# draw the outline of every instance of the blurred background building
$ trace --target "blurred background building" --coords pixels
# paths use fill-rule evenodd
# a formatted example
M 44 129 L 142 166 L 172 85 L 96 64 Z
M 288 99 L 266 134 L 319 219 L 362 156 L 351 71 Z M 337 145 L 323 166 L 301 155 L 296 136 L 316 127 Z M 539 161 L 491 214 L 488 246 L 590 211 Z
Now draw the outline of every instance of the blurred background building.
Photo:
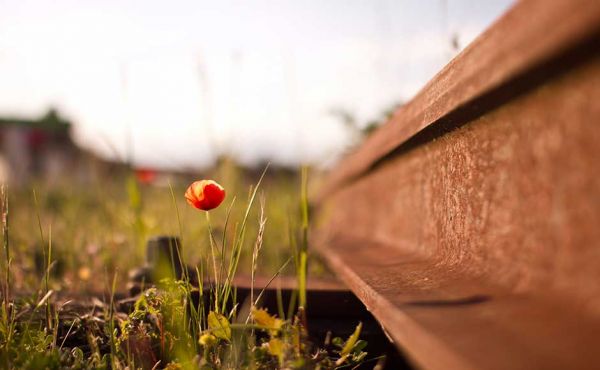
M 71 123 L 61 118 L 55 110 L 51 109 L 43 116 L 37 119 L 26 119 L 19 117 L 0 117 L 0 179 L 4 182 L 19 184 L 25 183 L 35 177 L 42 177 L 50 182 L 54 182 L 75 168 L 84 152 L 74 144 L 70 134 Z

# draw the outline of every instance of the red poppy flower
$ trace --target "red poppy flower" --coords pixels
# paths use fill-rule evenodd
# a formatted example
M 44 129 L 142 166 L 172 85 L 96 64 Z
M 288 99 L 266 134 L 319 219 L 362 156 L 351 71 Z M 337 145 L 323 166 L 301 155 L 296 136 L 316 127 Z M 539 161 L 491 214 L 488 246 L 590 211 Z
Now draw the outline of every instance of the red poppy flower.
M 192 183 L 188 188 L 185 194 L 185 198 L 189 204 L 198 209 L 207 211 L 216 208 L 221 204 L 225 197 L 225 189 L 219 184 L 212 180 L 200 180 Z

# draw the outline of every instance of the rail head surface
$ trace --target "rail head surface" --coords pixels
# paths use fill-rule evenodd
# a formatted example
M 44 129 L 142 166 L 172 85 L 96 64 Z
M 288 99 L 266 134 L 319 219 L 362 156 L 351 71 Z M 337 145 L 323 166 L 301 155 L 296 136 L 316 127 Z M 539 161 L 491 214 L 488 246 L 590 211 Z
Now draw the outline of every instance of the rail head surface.
M 389 122 L 382 126 L 362 145 L 341 162 L 327 179 L 316 196 L 317 202 L 322 202 L 326 196 L 365 173 L 381 160 L 426 127 L 436 124 L 439 120 L 475 100 L 532 71 L 577 44 L 590 41 L 589 38 L 596 38 L 600 28 L 600 2 L 593 0 L 525 0 L 516 2 L 514 6 L 445 67 L 409 102 L 397 110 Z
M 520 2 L 437 75 L 413 100 L 397 111 L 394 117 L 333 171 L 318 198 L 318 224 L 313 244 L 341 279 L 358 296 L 388 332 L 395 344 L 423 369 L 600 369 L 599 337 L 600 326 L 600 125 L 600 2 L 580 0 L 527 0 Z

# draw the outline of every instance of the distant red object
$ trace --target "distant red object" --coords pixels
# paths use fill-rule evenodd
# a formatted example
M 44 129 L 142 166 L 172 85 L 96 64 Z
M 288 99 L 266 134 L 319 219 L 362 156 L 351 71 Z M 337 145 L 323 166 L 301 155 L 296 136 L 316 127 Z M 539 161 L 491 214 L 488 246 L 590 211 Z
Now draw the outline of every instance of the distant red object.
M 28 134 L 27 138 L 30 148 L 37 149 L 41 147 L 47 140 L 47 135 L 43 130 L 37 129 L 32 129 Z
M 150 169 L 144 169 L 140 168 L 135 170 L 135 175 L 138 181 L 145 184 L 152 183 L 155 179 L 157 175 L 157 171 Z
M 225 197 L 225 189 L 219 184 L 212 180 L 200 180 L 192 183 L 188 188 L 185 194 L 185 198 L 189 204 L 198 209 L 206 211 L 216 208 L 221 204 Z

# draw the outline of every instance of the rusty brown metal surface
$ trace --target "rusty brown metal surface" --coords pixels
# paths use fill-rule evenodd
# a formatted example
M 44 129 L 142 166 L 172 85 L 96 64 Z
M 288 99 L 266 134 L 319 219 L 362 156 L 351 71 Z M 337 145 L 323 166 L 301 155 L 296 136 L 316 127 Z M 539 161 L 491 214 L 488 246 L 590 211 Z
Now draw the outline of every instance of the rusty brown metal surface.
M 428 369 L 594 369 L 598 368 L 598 336 L 600 325 L 597 317 L 587 312 L 581 303 L 549 296 L 547 292 L 512 292 L 489 281 L 453 270 L 428 259 L 368 240 L 334 238 L 328 245 L 343 246 L 343 250 L 325 248 L 323 252 L 334 269 L 343 277 L 374 316 L 378 318 L 397 346 L 404 350 L 419 368 Z
M 483 95 L 491 93 L 513 79 L 526 77 L 553 58 L 581 43 L 593 42 L 600 30 L 600 2 L 595 0 L 527 0 L 517 2 L 512 9 L 464 50 L 432 79 L 415 98 L 398 110 L 392 119 L 373 135 L 360 148 L 350 155 L 333 171 L 317 196 L 318 200 L 335 191 L 339 187 L 366 172 L 377 162 L 424 128 L 435 123 L 451 112 L 460 109 Z M 487 102 L 475 102 L 470 109 L 477 110 L 480 104 L 485 111 Z M 495 102 L 502 97 L 492 97 Z
M 319 203 L 319 225 L 315 244 L 333 269 L 377 317 L 398 346 L 406 350 L 416 363 L 426 369 L 600 369 L 599 339 L 600 335 L 600 62 L 598 2 L 587 4 L 587 16 L 577 9 L 581 3 L 523 1 L 462 56 L 441 72 L 416 99 L 334 172 Z M 545 20 L 549 35 L 557 35 L 551 28 L 562 20 L 581 32 L 560 42 L 562 54 L 542 53 L 550 59 L 537 61 L 532 68 L 521 47 L 509 52 L 500 44 L 500 69 L 527 70 L 527 75 L 504 74 L 497 81 L 492 73 L 487 84 L 471 77 L 470 68 L 490 72 L 466 63 L 492 40 L 501 44 L 503 32 L 508 40 L 536 40 L 542 37 L 539 23 L 535 34 L 513 36 L 508 26 L 515 20 L 532 19 L 544 12 L 555 15 Z M 527 28 L 515 28 L 519 32 L 534 32 Z M 578 29 L 576 16 L 585 27 Z M 552 9 L 537 9 L 542 3 Z M 433 113 L 423 113 L 433 106 Z
M 571 296 L 579 295 L 588 297 L 588 307 L 600 312 L 600 185 L 600 59 L 596 59 L 569 74 L 438 139 L 391 160 L 376 171 L 331 196 L 321 213 L 328 218 L 324 232 L 349 236 L 396 246 L 400 249 L 436 258 L 454 269 L 469 269 L 473 273 L 489 275 L 496 283 L 519 291 L 556 288 Z

